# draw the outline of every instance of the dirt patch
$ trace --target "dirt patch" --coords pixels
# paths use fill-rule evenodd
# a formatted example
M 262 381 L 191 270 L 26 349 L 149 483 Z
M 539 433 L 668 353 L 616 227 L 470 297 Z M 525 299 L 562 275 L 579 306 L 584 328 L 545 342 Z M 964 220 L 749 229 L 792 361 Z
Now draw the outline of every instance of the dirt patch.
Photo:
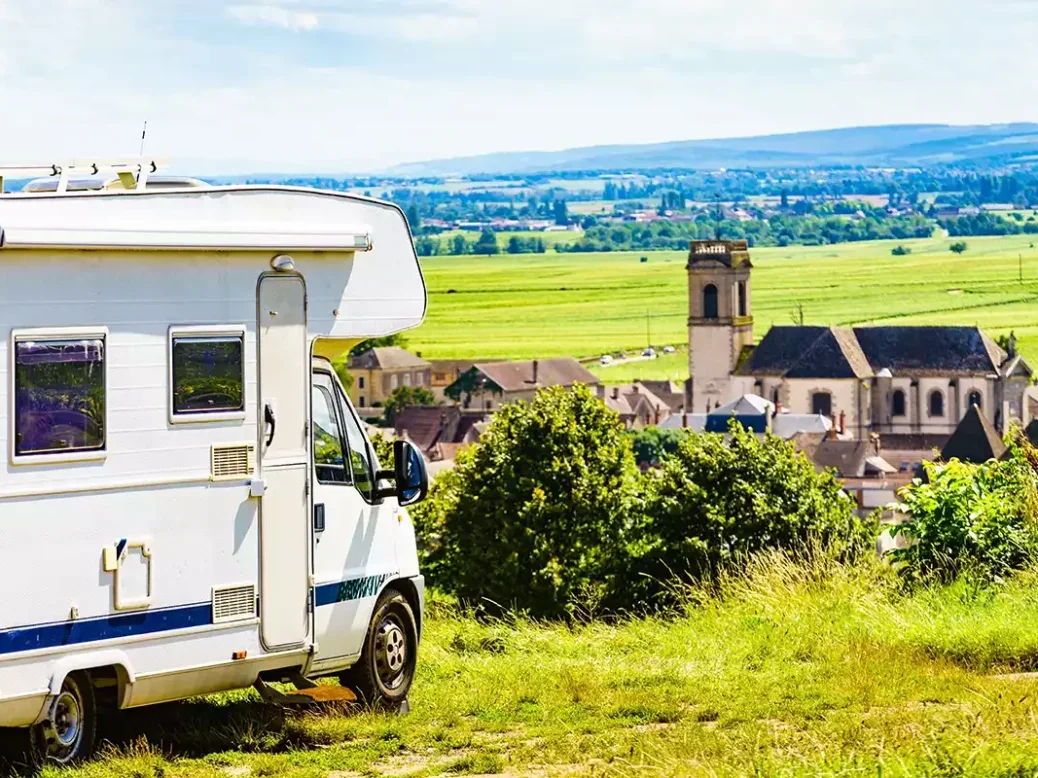
M 439 754 L 432 752 L 423 754 L 413 753 L 398 754 L 372 766 L 372 769 L 381 775 L 390 778 L 407 775 L 422 770 L 428 770 L 435 773 L 442 770 L 460 758 L 471 754 L 473 752 L 459 748 L 448 755 Z

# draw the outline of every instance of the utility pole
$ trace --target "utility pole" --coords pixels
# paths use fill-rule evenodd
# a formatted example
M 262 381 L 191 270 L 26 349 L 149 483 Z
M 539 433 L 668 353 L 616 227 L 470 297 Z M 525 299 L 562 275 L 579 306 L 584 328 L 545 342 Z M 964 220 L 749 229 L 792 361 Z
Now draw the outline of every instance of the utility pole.
M 647 344 L 647 348 L 651 346 L 650 320 L 650 313 L 647 308 L 646 315 L 646 322 Z

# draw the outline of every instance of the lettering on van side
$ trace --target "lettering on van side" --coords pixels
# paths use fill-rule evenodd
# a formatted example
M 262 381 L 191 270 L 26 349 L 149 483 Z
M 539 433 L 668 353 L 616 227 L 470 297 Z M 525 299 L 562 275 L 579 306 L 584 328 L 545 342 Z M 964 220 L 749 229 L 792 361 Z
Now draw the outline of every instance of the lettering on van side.
M 397 575 L 390 573 L 369 576 L 347 580 L 340 582 L 320 585 L 316 587 L 316 607 L 376 596 L 381 590 L 385 583 Z

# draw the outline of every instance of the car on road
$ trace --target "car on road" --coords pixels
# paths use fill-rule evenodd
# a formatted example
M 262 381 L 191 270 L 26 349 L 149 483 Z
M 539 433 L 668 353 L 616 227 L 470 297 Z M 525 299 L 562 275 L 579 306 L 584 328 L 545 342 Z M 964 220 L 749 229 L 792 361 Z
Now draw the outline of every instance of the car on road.
M 675 348 L 672 346 L 667 345 L 663 349 L 663 353 L 666 354 L 670 354 L 675 353 Z
M 613 362 L 613 358 L 610 354 L 605 354 L 600 357 L 600 365 L 608 365 Z
M 656 353 L 655 348 L 649 347 L 642 351 L 642 356 L 648 358 L 656 358 Z

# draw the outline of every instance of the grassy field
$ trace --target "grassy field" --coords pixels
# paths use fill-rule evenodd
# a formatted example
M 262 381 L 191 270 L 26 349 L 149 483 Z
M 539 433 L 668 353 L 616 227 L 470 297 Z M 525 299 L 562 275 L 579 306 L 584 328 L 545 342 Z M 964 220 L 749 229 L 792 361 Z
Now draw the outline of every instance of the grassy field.
M 435 612 L 429 622 L 409 717 L 333 708 L 308 714 L 285 713 L 244 692 L 122 714 L 106 731 L 112 742 L 100 758 L 77 769 L 46 774 L 76 778 L 124 775 L 145 778 L 253 776 L 317 777 L 470 775 L 549 776 L 1025 776 L 1038 772 L 1037 677 L 1011 674 L 1038 668 L 1038 580 L 1027 574 L 997 591 L 977 593 L 964 586 L 900 596 L 881 567 L 849 568 L 825 562 L 802 566 L 779 560 L 752 566 L 748 579 L 723 586 L 722 594 L 693 596 L 687 612 L 675 616 L 567 626 L 515 621 L 482 623 L 452 612 Z
M 653 345 L 687 343 L 686 252 L 581 253 L 484 257 L 431 257 L 422 262 L 430 293 L 427 321 L 409 335 L 411 346 L 430 358 L 526 358 L 555 355 L 590 356 L 620 350 L 640 350 L 645 347 L 647 318 Z M 1031 235 L 968 239 L 969 250 L 959 257 L 948 250 L 949 239 L 899 241 L 913 250 L 905 257 L 891 256 L 892 241 L 813 247 L 766 248 L 753 250 L 752 299 L 756 338 L 761 338 L 772 324 L 791 324 L 793 312 L 801 305 L 806 323 L 841 324 L 959 324 L 983 326 L 992 336 L 1015 330 L 1022 352 L 1038 358 L 1038 253 Z M 1018 282 L 1018 263 L 1023 269 L 1023 284 Z

